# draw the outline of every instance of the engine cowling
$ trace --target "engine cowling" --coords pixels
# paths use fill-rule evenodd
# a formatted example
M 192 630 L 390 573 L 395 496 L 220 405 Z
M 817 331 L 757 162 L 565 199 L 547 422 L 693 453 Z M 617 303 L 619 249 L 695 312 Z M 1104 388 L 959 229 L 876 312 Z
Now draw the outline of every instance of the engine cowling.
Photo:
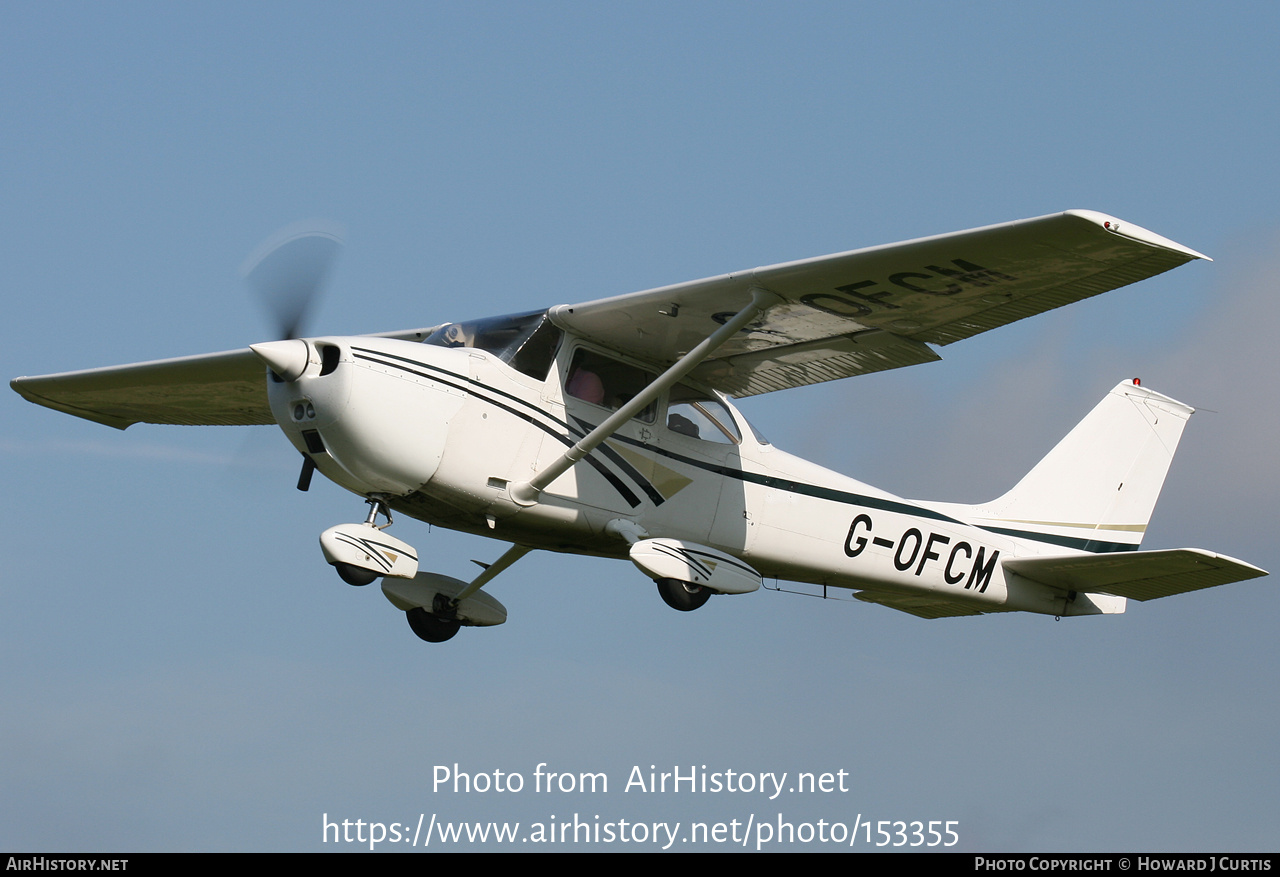
M 444 452 L 450 420 L 462 403 L 462 395 L 435 381 L 422 369 L 395 368 L 390 364 L 402 344 L 417 360 L 450 356 L 455 351 L 392 340 L 359 336 L 346 338 L 293 339 L 253 347 L 269 366 L 268 393 L 273 415 L 294 446 L 313 459 L 326 477 L 362 495 L 377 493 L 404 495 L 420 489 L 434 476 Z

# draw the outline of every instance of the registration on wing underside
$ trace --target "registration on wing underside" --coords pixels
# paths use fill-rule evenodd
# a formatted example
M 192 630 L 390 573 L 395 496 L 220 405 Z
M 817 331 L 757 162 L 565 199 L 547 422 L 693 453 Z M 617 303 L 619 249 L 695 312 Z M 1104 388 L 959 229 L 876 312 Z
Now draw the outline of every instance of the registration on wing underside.
M 1124 227 L 1099 213 L 1072 212 L 749 270 L 552 310 L 553 319 L 562 327 L 593 342 L 658 365 L 674 361 L 693 348 L 749 300 L 755 288 L 782 298 L 704 361 L 692 374 L 715 389 L 742 396 L 935 360 L 939 357 L 926 345 L 945 344 L 1169 270 L 1201 255 L 1135 226 Z

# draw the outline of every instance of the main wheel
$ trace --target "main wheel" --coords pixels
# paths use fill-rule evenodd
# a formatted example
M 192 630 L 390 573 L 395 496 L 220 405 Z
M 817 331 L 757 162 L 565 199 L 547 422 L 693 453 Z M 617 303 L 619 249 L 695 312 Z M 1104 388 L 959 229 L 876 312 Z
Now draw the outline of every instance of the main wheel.
M 365 586 L 371 583 L 380 575 L 376 572 L 342 562 L 338 562 L 333 564 L 339 575 L 345 582 L 353 586 Z
M 710 589 L 675 579 L 666 578 L 655 580 L 660 595 L 666 604 L 674 609 L 686 612 L 696 610 L 705 604 L 712 593 Z
M 446 641 L 455 636 L 461 626 L 457 620 L 446 620 L 430 613 L 422 607 L 416 607 L 405 612 L 410 627 L 419 638 L 427 642 L 437 643 Z

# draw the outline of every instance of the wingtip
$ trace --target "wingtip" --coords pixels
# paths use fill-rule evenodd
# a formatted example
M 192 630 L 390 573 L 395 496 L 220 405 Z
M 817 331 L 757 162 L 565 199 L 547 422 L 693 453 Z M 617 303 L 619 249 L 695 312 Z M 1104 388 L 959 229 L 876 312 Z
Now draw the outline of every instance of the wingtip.
M 1064 211 L 1068 215 L 1080 218 L 1092 223 L 1111 233 L 1151 246 L 1169 250 L 1182 254 L 1190 260 L 1202 260 L 1210 262 L 1214 260 L 1208 256 L 1140 226 L 1097 211 L 1080 209 Z

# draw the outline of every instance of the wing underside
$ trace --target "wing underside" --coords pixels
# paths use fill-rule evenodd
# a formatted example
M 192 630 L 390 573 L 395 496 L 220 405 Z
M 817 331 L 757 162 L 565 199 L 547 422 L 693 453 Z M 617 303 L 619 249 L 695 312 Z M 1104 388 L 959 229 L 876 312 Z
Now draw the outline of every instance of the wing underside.
M 249 348 L 241 350 L 34 377 L 19 377 L 10 382 L 14 390 L 31 402 L 120 429 L 139 422 L 185 425 L 261 425 L 274 423 L 267 399 L 265 365 Z
M 10 381 L 13 389 L 31 402 L 120 429 L 139 422 L 170 425 L 274 425 L 266 390 L 267 370 L 263 361 L 249 348 L 244 349 L 32 377 L 20 377 Z M 420 342 L 440 327 L 431 327 L 382 333 L 373 336 Z
M 623 296 L 552 309 L 552 318 L 565 329 L 603 346 L 660 365 L 674 361 L 746 304 L 754 287 L 768 290 L 782 299 L 695 369 L 692 376 L 713 388 L 740 397 L 940 359 L 929 345 L 943 345 L 1161 273 L 1204 256 L 1144 229 L 1089 210 L 1071 212 L 749 270 Z

